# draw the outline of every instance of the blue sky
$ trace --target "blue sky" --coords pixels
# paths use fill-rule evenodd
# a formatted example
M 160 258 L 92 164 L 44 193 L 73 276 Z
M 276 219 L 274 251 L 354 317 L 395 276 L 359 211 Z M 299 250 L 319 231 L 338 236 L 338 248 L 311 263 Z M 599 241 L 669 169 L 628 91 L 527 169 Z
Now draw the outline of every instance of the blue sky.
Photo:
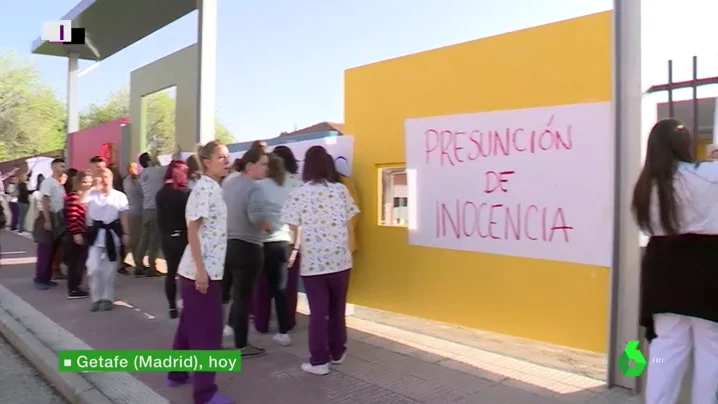
M 343 71 L 348 68 L 420 51 L 605 10 L 611 7 L 611 0 L 506 0 L 500 1 L 478 0 L 349 0 L 304 2 L 295 0 L 253 1 L 219 0 L 217 83 L 217 108 L 220 117 L 240 141 L 277 136 L 282 131 L 303 127 L 322 121 L 343 121 Z M 130 71 L 196 42 L 196 13 L 192 13 L 109 59 L 81 78 L 79 86 L 81 107 L 101 101 L 112 91 L 128 85 Z M 30 43 L 39 36 L 42 21 L 58 20 L 80 0 L 34 0 L 30 2 L 8 2 L 0 16 L 0 25 L 7 34 L 0 41 L 0 48 L 10 48 L 29 58 L 60 96 L 65 98 L 66 59 L 30 55 Z M 679 36 L 692 35 L 694 31 L 715 26 L 711 20 L 696 25 L 678 17 L 672 24 L 651 24 L 648 34 L 656 39 L 646 47 L 654 58 L 669 57 L 663 47 L 654 45 L 668 41 L 660 36 L 675 28 Z M 670 0 L 643 0 L 651 5 L 652 19 L 685 16 L 668 7 Z M 707 12 L 700 12 L 698 19 L 717 14 L 716 6 L 704 0 L 681 0 L 681 9 L 689 9 L 698 4 Z M 685 47 L 678 44 L 679 51 L 690 53 L 694 47 L 701 49 L 709 45 L 694 44 Z M 655 65 L 653 76 L 665 75 L 665 61 Z

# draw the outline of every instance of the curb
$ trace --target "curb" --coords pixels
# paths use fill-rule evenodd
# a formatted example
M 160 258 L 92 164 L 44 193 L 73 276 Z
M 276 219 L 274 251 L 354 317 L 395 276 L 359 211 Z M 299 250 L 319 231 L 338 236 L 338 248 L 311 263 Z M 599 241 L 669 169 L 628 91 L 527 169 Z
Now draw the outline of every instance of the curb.
M 2 285 L 0 285 L 0 334 L 71 404 L 108 404 L 119 403 L 170 404 L 170 402 L 130 374 L 125 372 L 109 373 L 82 373 L 59 372 L 57 352 L 61 350 L 89 350 L 94 349 L 53 321 Z
M 26 328 L 12 317 L 6 310 L 0 308 L 0 332 L 10 344 L 67 400 L 73 404 L 112 404 L 113 402 L 81 376 L 76 373 L 58 372 L 58 356 L 48 348 Z

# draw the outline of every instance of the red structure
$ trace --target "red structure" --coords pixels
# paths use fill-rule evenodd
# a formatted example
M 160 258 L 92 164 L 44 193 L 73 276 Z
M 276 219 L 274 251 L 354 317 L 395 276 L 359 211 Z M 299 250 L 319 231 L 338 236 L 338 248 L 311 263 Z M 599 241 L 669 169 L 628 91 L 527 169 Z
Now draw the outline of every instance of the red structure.
M 114 121 L 108 122 L 92 127 L 81 130 L 70 134 L 67 142 L 70 156 L 69 167 L 75 168 L 80 170 L 87 168 L 90 158 L 97 155 L 104 157 L 110 162 L 117 162 L 122 134 L 122 125 L 127 124 L 130 120 L 125 117 Z

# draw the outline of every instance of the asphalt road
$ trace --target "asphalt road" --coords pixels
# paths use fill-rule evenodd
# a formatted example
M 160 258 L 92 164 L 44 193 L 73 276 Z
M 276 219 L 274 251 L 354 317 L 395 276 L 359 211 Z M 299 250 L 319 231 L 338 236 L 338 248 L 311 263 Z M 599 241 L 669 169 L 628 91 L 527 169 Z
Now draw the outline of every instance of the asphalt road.
M 0 403 L 5 404 L 67 404 L 67 401 L 58 394 L 37 372 L 4 338 L 0 337 Z

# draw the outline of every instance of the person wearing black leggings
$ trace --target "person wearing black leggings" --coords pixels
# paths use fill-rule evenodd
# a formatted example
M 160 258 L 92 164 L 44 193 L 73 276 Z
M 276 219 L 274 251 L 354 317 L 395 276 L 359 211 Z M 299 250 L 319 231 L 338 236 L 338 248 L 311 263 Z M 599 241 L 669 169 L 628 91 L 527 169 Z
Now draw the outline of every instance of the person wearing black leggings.
M 176 300 L 177 296 L 176 276 L 179 263 L 187 245 L 187 231 L 185 215 L 186 204 L 191 191 L 187 184 L 187 165 L 183 161 L 175 160 L 170 163 L 165 175 L 165 183 L 156 196 L 157 220 L 161 241 L 161 246 L 167 266 L 167 272 L 165 280 L 165 291 L 169 306 L 169 316 L 173 319 L 178 317 Z
M 82 281 L 85 270 L 88 250 L 86 236 L 86 210 L 87 194 L 93 186 L 93 177 L 90 172 L 79 172 L 67 181 L 69 185 L 64 204 L 66 227 L 65 247 L 64 251 L 67 268 L 67 275 L 68 299 L 79 299 L 88 297 L 89 293 L 81 288 Z

